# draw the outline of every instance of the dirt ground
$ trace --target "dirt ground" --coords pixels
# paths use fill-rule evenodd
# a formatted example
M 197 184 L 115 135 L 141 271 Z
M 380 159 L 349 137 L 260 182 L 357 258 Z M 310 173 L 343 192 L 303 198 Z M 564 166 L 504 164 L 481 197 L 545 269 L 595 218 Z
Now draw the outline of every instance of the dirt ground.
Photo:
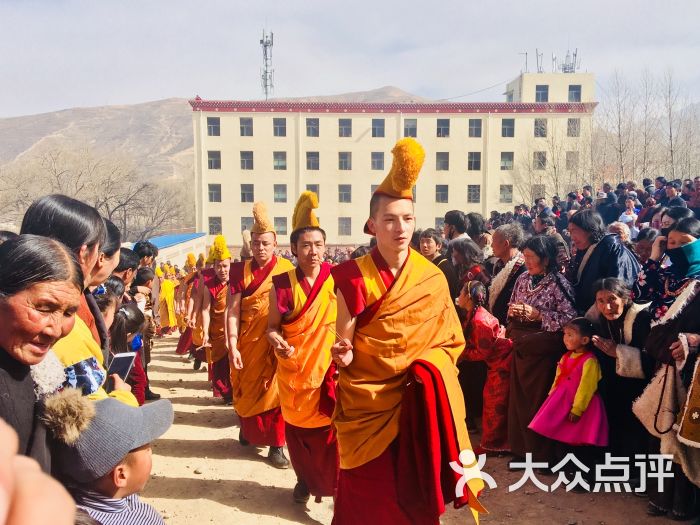
M 205 369 L 195 373 L 190 362 L 173 352 L 178 338 L 168 337 L 156 341 L 149 373 L 154 391 L 171 400 L 175 411 L 175 424 L 154 446 L 152 477 L 142 496 L 162 514 L 169 525 L 202 524 L 206 523 L 266 525 L 299 523 L 304 524 L 331 524 L 333 509 L 331 497 L 317 504 L 312 499 L 306 506 L 293 503 L 292 491 L 295 481 L 294 470 L 278 470 L 265 463 L 264 456 L 266 450 L 240 446 L 238 442 L 238 422 L 232 407 L 212 398 Z M 481 500 L 491 513 L 480 520 L 485 524 L 558 524 L 569 525 L 608 524 L 661 525 L 672 522 L 664 518 L 651 518 L 646 515 L 646 500 L 630 494 L 598 494 L 566 492 L 560 489 L 552 493 L 544 493 L 529 483 L 513 493 L 506 488 L 520 479 L 520 473 L 508 471 L 507 458 L 488 458 L 485 469 L 495 480 L 499 488 L 485 491 Z M 468 511 L 449 509 L 440 521 L 447 525 L 472 523 Z M 556 477 L 541 477 L 544 483 L 551 485 Z

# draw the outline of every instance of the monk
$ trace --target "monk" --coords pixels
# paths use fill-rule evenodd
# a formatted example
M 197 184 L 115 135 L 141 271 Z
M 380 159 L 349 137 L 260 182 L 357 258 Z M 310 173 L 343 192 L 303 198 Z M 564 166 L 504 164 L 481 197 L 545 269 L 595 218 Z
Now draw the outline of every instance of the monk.
M 332 363 L 330 350 L 335 340 L 333 333 L 336 320 L 336 298 L 330 264 L 324 262 L 326 233 L 320 227 L 312 209 L 319 205 L 314 192 L 303 192 L 294 213 L 293 230 L 290 236 L 291 249 L 298 262 L 296 269 L 273 277 L 273 287 L 270 293 L 270 305 L 267 336 L 275 351 L 277 359 L 277 382 L 289 456 L 298 480 L 292 494 L 296 503 L 306 503 L 312 493 L 318 502 L 322 497 L 335 495 L 338 472 L 338 457 L 336 440 L 331 421 L 335 400 L 335 383 L 333 377 L 336 368 Z
M 466 411 L 457 376 L 456 362 L 466 345 L 445 277 L 437 267 L 409 246 L 415 225 L 412 191 L 424 158 L 423 148 L 413 139 L 407 138 L 399 141 L 392 151 L 394 158 L 390 173 L 372 196 L 365 231 L 376 237 L 377 244 L 370 254 L 341 264 L 332 270 L 337 296 L 337 331 L 341 339 L 332 346 L 332 357 L 340 368 L 337 404 L 333 419 L 337 432 L 340 468 L 333 524 L 437 524 L 447 502 L 455 501 L 455 506 L 470 505 L 474 514 L 483 510 L 475 496 L 483 486 L 475 460 L 469 464 L 470 472 L 461 498 L 454 498 L 459 478 L 450 467 L 450 461 L 460 466 L 461 451 L 472 451 L 465 420 Z M 435 414 L 433 419 L 422 418 L 423 414 Z
M 268 217 L 263 203 L 255 203 L 253 208 L 254 224 L 252 230 L 253 259 L 232 265 L 227 321 L 229 357 L 231 364 L 231 381 L 234 407 L 240 419 L 239 441 L 243 445 L 269 446 L 268 461 L 274 467 L 284 469 L 289 468 L 289 462 L 282 449 L 285 443 L 284 424 L 280 407 L 276 377 L 277 360 L 266 334 L 268 324 L 269 298 L 273 276 L 293 270 L 293 265 L 287 260 L 273 255 L 277 244 L 275 231 Z
M 192 295 L 194 284 L 198 277 L 198 273 L 197 262 L 193 252 L 187 254 L 185 269 L 186 274 L 179 279 L 180 282 L 176 289 L 176 309 L 178 313 L 178 325 L 181 334 L 176 349 L 176 354 L 182 355 L 187 354 L 192 345 L 192 330 L 188 323 L 188 304 Z
M 203 272 L 200 292 L 201 304 L 200 311 L 202 319 L 202 346 L 207 348 L 207 358 L 214 397 L 221 398 L 230 403 L 232 399 L 229 366 L 229 355 L 226 343 L 226 316 L 227 300 L 229 289 L 229 277 L 231 262 L 231 256 L 223 235 L 216 235 L 210 254 L 213 264 L 213 271 Z

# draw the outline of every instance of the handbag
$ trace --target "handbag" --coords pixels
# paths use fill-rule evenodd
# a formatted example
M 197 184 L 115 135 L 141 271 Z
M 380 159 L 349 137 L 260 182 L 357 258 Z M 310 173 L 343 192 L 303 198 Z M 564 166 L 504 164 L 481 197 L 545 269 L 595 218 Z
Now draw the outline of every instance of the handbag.
M 632 411 L 649 433 L 658 438 L 671 431 L 676 421 L 677 414 L 680 410 L 680 400 L 684 398 L 682 383 L 674 363 L 660 367 L 650 382 L 639 397 L 633 402 Z

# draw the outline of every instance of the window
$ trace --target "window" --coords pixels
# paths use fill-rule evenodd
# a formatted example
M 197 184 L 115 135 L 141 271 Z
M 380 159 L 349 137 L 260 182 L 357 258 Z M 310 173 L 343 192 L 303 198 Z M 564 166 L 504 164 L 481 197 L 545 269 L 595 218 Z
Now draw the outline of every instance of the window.
M 208 136 L 220 136 L 220 117 L 207 117 L 207 132 Z
M 254 218 L 252 217 L 241 217 L 241 231 L 246 230 L 251 231 L 253 227 L 254 223 Z
M 501 152 L 500 168 L 502 171 L 506 171 L 513 170 L 514 158 L 514 152 Z
M 208 184 L 208 192 L 209 202 L 221 202 L 221 184 Z
M 567 137 L 580 137 L 580 118 L 569 118 L 567 122 Z
M 531 192 L 534 200 L 538 199 L 539 198 L 545 198 L 545 185 L 543 184 L 534 184 L 533 183 Z
M 352 203 L 351 192 L 351 184 L 338 184 L 338 202 L 343 203 Z
M 437 119 L 437 124 L 436 137 L 449 137 L 450 129 L 450 119 Z
M 278 235 L 287 235 L 287 217 L 275 217 L 273 218 L 275 233 Z
M 379 185 L 373 184 L 371 186 L 371 191 L 370 195 L 373 195 L 376 190 L 377 189 Z
M 254 184 L 241 184 L 241 203 L 254 203 Z
M 385 119 L 372 119 L 372 137 L 385 137 Z
M 435 185 L 435 203 L 448 203 L 449 197 L 449 185 Z
M 467 190 L 467 203 L 480 203 L 480 185 L 468 185 Z
M 221 217 L 208 217 L 208 233 L 211 235 L 218 235 L 222 233 L 222 221 Z
M 240 160 L 241 170 L 252 170 L 254 166 L 253 157 L 253 151 L 240 151 Z
M 221 169 L 221 151 L 208 151 L 208 169 L 217 169 L 217 170 Z
M 534 119 L 534 137 L 538 138 L 542 138 L 547 137 L 547 119 L 536 118 L 538 119 Z
M 338 170 L 352 170 L 352 157 L 351 152 L 339 152 L 339 161 Z
M 444 217 L 436 217 L 435 220 L 435 229 L 439 230 L 437 231 L 442 231 L 444 224 Z
M 533 153 L 533 170 L 542 170 L 546 169 L 547 160 L 547 156 L 545 151 L 537 151 Z
M 502 137 L 514 137 L 515 125 L 515 119 L 502 119 L 502 127 L 501 131 Z
M 253 136 L 253 119 L 246 117 L 240 117 L 240 136 Z
M 307 184 L 306 186 L 306 190 L 314 192 L 320 200 L 320 185 L 318 184 Z
M 320 160 L 319 152 L 306 152 L 306 170 L 319 170 Z
M 273 170 L 287 170 L 287 159 L 286 152 L 273 152 Z
M 404 130 L 403 137 L 410 137 L 417 138 L 417 119 L 404 119 Z
M 548 85 L 536 85 L 535 96 L 535 102 L 540 103 L 548 103 Z
M 273 118 L 273 135 L 277 137 L 286 137 L 286 118 Z
M 306 118 L 306 137 L 319 137 L 319 118 Z
M 569 85 L 568 90 L 568 103 L 576 103 L 581 102 L 581 85 Z
M 274 202 L 277 203 L 287 203 L 287 184 L 273 184 Z
M 482 119 L 469 119 L 469 137 L 482 137 Z
M 371 170 L 384 170 L 384 152 L 371 152 Z
M 351 217 L 338 217 L 338 236 L 347 236 L 351 235 Z
M 481 152 L 468 152 L 468 164 L 467 169 L 470 171 L 481 171 Z
M 352 119 L 342 118 L 338 120 L 339 124 L 339 137 L 352 137 Z
M 513 202 L 513 185 L 500 185 L 499 200 L 500 203 L 509 204 Z
M 566 151 L 566 170 L 577 170 L 579 166 L 579 151 Z
M 436 171 L 445 171 L 449 170 L 449 152 L 436 152 Z

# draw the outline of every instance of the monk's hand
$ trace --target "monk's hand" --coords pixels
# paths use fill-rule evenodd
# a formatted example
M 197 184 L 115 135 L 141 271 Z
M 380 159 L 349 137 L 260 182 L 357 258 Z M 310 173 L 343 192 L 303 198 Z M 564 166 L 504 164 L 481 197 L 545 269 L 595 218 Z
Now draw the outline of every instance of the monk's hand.
M 601 338 L 595 334 L 592 339 L 594 346 L 607 355 L 616 359 L 617 355 L 616 349 L 618 345 L 610 339 Z
M 332 345 L 331 351 L 332 357 L 335 363 L 340 367 L 346 367 L 353 361 L 353 346 L 349 339 L 346 338 Z
M 235 369 L 239 370 L 243 368 L 243 363 L 240 351 L 237 349 L 233 349 L 230 353 L 230 359 L 232 364 Z
M 288 359 L 294 354 L 295 348 L 289 345 L 283 338 L 277 335 L 272 337 L 274 341 L 273 346 L 276 353 L 280 358 L 284 359 Z
M 570 413 L 568 416 L 568 420 L 572 423 L 577 423 L 580 419 L 581 416 L 574 414 L 576 413 L 571 412 Z

